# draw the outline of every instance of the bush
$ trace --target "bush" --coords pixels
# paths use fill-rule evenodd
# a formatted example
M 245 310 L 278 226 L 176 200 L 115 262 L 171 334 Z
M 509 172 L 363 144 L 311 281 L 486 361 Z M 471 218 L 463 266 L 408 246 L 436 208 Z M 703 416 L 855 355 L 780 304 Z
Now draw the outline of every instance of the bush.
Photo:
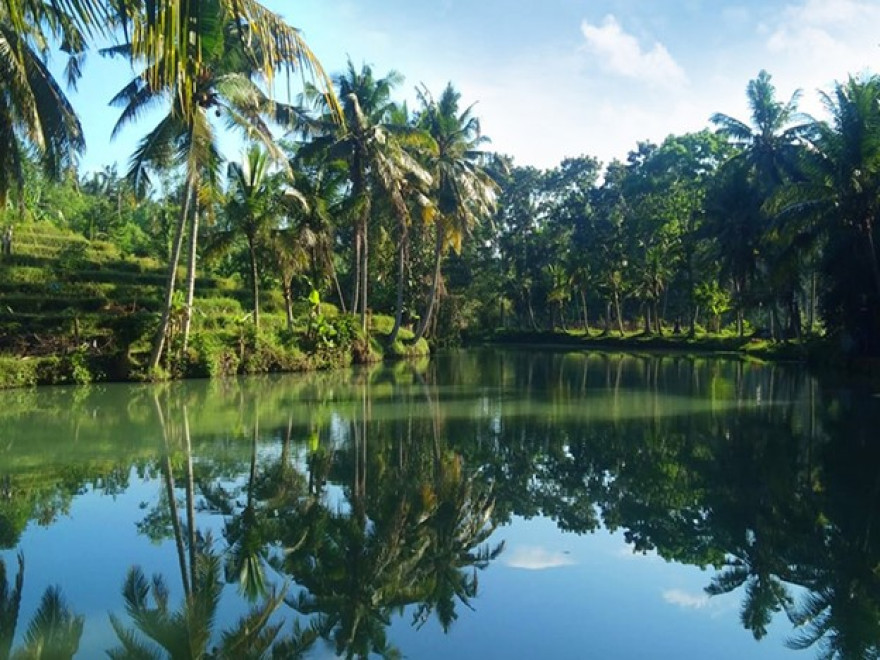
M 296 346 L 290 344 L 286 346 L 275 335 L 262 331 L 258 333 L 251 327 L 246 330 L 247 335 L 243 338 L 244 344 L 244 358 L 241 366 L 244 373 L 258 373 L 296 371 L 303 369 L 306 364 L 306 359 Z
M 95 376 L 90 368 L 88 356 L 84 350 L 77 350 L 69 355 L 66 359 L 65 368 L 70 371 L 70 376 L 74 383 L 81 385 L 87 385 L 91 383 L 95 380 Z
M 375 334 L 389 335 L 394 325 L 394 318 L 390 316 L 379 314 L 375 314 L 371 316 L 371 321 L 370 328 Z
M 186 357 L 185 374 L 189 377 L 228 377 L 236 374 L 239 366 L 239 357 L 231 347 L 223 343 L 220 338 L 213 334 L 205 333 L 197 333 L 192 336 Z
M 39 360 L 35 359 L 28 359 L 13 357 L 2 357 L 0 360 L 0 389 L 32 386 L 37 384 L 37 368 Z
M 39 358 L 0 357 L 0 389 L 34 386 L 40 384 L 58 384 L 72 382 L 71 363 L 60 358 L 52 356 Z
M 398 339 L 386 349 L 386 356 L 394 358 L 409 358 L 426 356 L 430 354 L 430 349 L 428 343 L 424 338 L 420 338 L 418 342 L 412 343 L 413 332 L 402 329 L 399 334 Z

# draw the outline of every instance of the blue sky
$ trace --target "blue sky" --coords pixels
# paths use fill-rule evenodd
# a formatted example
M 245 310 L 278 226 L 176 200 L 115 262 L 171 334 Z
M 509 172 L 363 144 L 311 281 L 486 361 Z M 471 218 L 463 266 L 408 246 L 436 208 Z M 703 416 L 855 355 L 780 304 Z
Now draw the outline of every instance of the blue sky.
M 698 130 L 708 125 L 708 116 L 717 111 L 746 119 L 745 86 L 763 67 L 771 73 L 783 100 L 798 88 L 803 90 L 801 109 L 821 117 L 818 89 L 828 90 L 834 81 L 859 72 L 880 70 L 880 0 L 739 0 L 449 0 L 430 2 L 395 0 L 266 0 L 266 4 L 298 27 L 330 73 L 340 70 L 349 55 L 356 64 L 369 63 L 379 75 L 395 68 L 406 77 L 398 98 L 414 99 L 413 88 L 421 82 L 438 93 L 449 80 L 462 92 L 464 103 L 473 103 L 494 149 L 514 156 L 517 164 L 551 167 L 567 156 L 593 155 L 605 162 L 623 156 L 641 140 L 661 141 L 667 134 Z M 125 63 L 103 61 L 92 55 L 79 92 L 72 97 L 83 118 L 89 150 L 82 163 L 87 171 L 117 160 L 123 169 L 138 137 L 152 125 L 149 117 L 110 143 L 109 134 L 118 111 L 107 106 L 110 97 L 132 73 Z

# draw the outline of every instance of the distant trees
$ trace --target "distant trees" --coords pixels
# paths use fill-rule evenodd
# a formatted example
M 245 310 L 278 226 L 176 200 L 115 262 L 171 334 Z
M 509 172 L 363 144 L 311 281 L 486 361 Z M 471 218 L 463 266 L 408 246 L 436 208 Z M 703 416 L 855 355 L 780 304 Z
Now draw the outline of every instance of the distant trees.
M 830 119 L 816 120 L 797 113 L 798 92 L 786 102 L 779 101 L 769 73 L 762 70 L 746 89 L 752 116 L 746 122 L 718 112 L 711 118 L 719 130 L 669 137 L 661 144 L 640 143 L 624 162 L 609 163 L 602 177 L 585 178 L 567 192 L 561 182 L 572 160 L 545 172 L 517 167 L 502 187 L 497 223 L 504 281 L 498 284 L 514 311 L 514 325 L 533 329 L 554 327 L 567 306 L 578 305 L 580 324 L 586 329 L 589 318 L 602 318 L 606 332 L 632 330 L 640 322 L 645 334 L 682 331 L 685 324 L 693 335 L 701 325 L 718 332 L 729 320 L 740 337 L 756 327 L 775 339 L 794 338 L 823 327 L 841 337 L 848 350 L 877 352 L 880 333 L 880 256 L 874 235 L 880 195 L 878 172 L 880 136 L 880 84 L 875 76 L 851 78 L 823 97 Z

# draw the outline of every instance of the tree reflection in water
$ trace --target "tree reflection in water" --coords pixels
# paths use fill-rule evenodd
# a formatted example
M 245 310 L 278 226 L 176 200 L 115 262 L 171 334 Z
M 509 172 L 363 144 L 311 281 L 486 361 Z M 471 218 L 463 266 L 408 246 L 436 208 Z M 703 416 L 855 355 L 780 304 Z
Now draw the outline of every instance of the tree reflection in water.
M 180 576 L 149 579 L 134 566 L 122 586 L 127 611 L 112 618 L 118 641 L 111 657 L 239 657 L 246 646 L 259 656 L 297 657 L 324 643 L 340 656 L 399 655 L 386 631 L 401 616 L 418 628 L 433 618 L 447 631 L 478 594 L 478 573 L 500 555 L 503 527 L 517 517 L 550 519 L 564 532 L 620 531 L 633 550 L 715 571 L 705 588 L 709 595 L 740 593 L 742 625 L 758 639 L 787 618 L 793 626 L 788 645 L 832 658 L 877 658 L 880 647 L 880 543 L 877 536 L 880 489 L 880 402 L 865 385 L 812 378 L 802 370 L 692 357 L 467 351 L 415 367 L 407 364 L 273 381 L 269 379 L 146 388 L 124 408 L 154 446 L 135 446 L 116 459 L 120 425 L 90 428 L 102 460 L 35 471 L 33 457 L 7 453 L 0 467 L 0 543 L 14 548 L 30 521 L 50 525 L 87 486 L 124 493 L 132 468 L 159 485 L 157 505 L 147 510 L 137 528 L 153 541 L 167 541 Z M 20 597 L 21 567 L 13 580 L 1 564 L 0 658 L 11 655 Z M 45 603 L 63 614 L 50 616 L 78 640 L 83 622 L 58 597 Z M 29 447 L 68 433 L 71 419 L 58 412 L 58 428 L 35 429 Z M 238 625 L 217 613 L 219 601 L 237 597 L 243 617 Z M 72 408 L 59 393 L 57 411 Z M 77 432 L 92 422 L 75 420 Z
M 17 558 L 18 569 L 14 582 L 10 583 L 5 562 L 0 558 L 0 660 L 26 660 L 71 660 L 78 650 L 83 631 L 84 617 L 73 613 L 57 586 L 49 587 L 44 591 L 38 607 L 24 633 L 22 645 L 13 652 L 13 648 L 21 603 L 25 569 L 24 558 L 20 553 Z

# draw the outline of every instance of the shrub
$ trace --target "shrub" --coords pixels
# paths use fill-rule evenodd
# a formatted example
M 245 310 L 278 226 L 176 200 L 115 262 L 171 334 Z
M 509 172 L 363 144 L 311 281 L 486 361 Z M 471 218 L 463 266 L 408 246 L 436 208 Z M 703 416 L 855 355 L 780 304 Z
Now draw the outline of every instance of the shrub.
M 2 357 L 0 360 L 0 388 L 10 388 L 31 386 L 37 384 L 37 368 L 39 360 L 33 359 L 26 359 L 14 357 Z
M 90 368 L 88 356 L 84 350 L 77 350 L 67 356 L 65 368 L 69 369 L 70 376 L 74 383 L 81 385 L 87 385 L 93 382 L 95 376 Z
M 223 343 L 217 335 L 208 333 L 196 333 L 191 338 L 186 358 L 185 372 L 188 377 L 228 377 L 236 374 L 239 366 L 239 357 L 231 347 Z

